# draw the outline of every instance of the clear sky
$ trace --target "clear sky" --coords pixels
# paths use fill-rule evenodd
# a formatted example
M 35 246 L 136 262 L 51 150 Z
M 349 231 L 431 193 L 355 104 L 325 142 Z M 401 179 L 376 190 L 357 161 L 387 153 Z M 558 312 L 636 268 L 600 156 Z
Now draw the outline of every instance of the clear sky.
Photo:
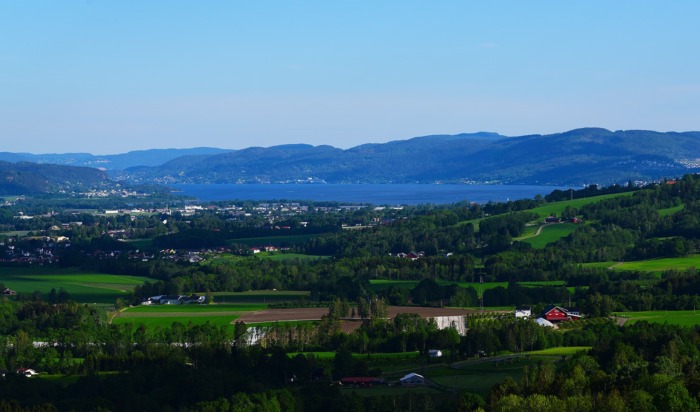
M 488 131 L 511 135 L 560 132 L 580 127 L 674 131 L 700 130 L 700 1 L 520 1 L 252 1 L 0 0 L 0 151 L 43 153 L 89 152 L 95 154 L 121 153 L 137 149 L 209 146 L 232 149 L 292 143 L 325 144 L 345 148 L 364 143 L 405 139 L 419 135 Z

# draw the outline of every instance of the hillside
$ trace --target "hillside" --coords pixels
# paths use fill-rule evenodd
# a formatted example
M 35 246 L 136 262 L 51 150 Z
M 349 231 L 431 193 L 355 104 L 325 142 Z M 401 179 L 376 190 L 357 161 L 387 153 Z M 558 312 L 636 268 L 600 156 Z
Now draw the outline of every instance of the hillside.
M 50 164 L 93 167 L 108 170 L 120 170 L 132 167 L 143 166 L 158 166 L 171 160 L 185 156 L 212 155 L 229 152 L 230 150 L 203 147 L 187 149 L 156 149 L 133 151 L 121 154 L 103 155 L 95 155 L 87 153 L 43 154 L 19 153 L 0 152 L 0 161 L 17 162 L 21 161 L 42 164 Z
M 380 144 L 367 144 L 344 150 L 329 146 L 287 145 L 264 148 L 256 147 L 222 154 L 181 157 L 155 167 L 137 167 L 114 173 L 116 178 L 134 182 L 185 183 L 282 183 L 312 181 L 335 183 L 479 183 L 581 185 L 595 183 L 605 185 L 633 180 L 646 181 L 700 171 L 697 160 L 700 156 L 700 132 L 664 133 L 649 131 L 611 131 L 595 128 L 586 128 L 557 134 L 508 137 L 492 133 L 428 136 Z
M 0 195 L 14 195 L 48 193 L 56 193 L 66 191 L 76 191 L 94 189 L 102 189 L 114 185 L 105 172 L 93 168 L 56 165 L 40 165 L 35 163 L 25 162 L 9 163 L 11 162 L 0 161 Z

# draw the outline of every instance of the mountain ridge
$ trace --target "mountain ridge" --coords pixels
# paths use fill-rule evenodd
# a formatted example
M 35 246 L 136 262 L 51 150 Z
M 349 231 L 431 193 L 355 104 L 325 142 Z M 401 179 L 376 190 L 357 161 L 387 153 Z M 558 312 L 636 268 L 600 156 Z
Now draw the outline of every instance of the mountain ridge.
M 38 155 L 23 153 L 0 153 L 0 160 L 33 158 L 45 161 L 53 159 L 60 163 L 85 163 L 94 168 L 106 169 L 109 177 L 127 184 L 222 183 L 298 183 L 302 182 L 351 183 L 489 183 L 555 185 L 613 184 L 631 181 L 649 181 L 700 172 L 700 132 L 661 132 L 642 130 L 624 130 L 612 131 L 602 128 L 588 127 L 550 134 L 535 134 L 511 137 L 489 132 L 421 136 L 384 143 L 368 143 L 345 149 L 324 145 L 315 146 L 302 143 L 231 150 L 211 148 L 176 149 L 158 149 L 130 152 L 121 155 L 95 156 L 85 153 Z M 106 158 L 111 169 L 95 161 Z M 121 169 L 113 168 L 119 164 L 127 166 Z

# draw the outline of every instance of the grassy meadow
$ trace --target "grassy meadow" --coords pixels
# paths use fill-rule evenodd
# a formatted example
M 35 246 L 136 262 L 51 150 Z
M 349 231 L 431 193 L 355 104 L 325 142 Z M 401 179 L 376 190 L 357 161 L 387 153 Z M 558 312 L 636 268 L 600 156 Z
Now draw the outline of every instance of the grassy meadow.
M 537 235 L 533 234 L 528 237 L 524 237 L 517 240 L 528 243 L 535 249 L 542 249 L 547 245 L 567 236 L 575 231 L 578 225 L 573 223 L 559 223 L 555 224 L 550 224 L 542 226 L 540 233 Z
M 240 238 L 228 239 L 227 241 L 229 245 L 238 244 L 249 246 L 258 246 L 269 245 L 282 246 L 287 245 L 302 244 L 315 237 L 320 236 L 317 234 L 307 234 L 305 235 L 272 236 L 268 237 Z
M 584 266 L 595 267 L 603 267 L 618 271 L 623 270 L 629 271 L 652 272 L 660 275 L 663 271 L 672 270 L 679 270 L 681 271 L 693 268 L 700 268 L 700 254 L 695 254 L 690 256 L 675 258 L 661 258 L 638 261 L 622 262 L 596 262 L 583 264 Z
M 414 289 L 421 281 L 407 280 L 392 280 L 374 279 L 370 281 L 370 289 L 376 292 L 386 289 L 393 286 L 408 289 Z M 442 286 L 455 284 L 463 288 L 473 287 L 475 290 L 479 290 L 480 287 L 482 291 L 499 287 L 507 288 L 509 282 L 486 282 L 482 283 L 476 282 L 459 282 L 438 280 L 437 283 Z M 523 282 L 519 282 L 519 284 L 526 287 L 547 286 L 561 286 L 565 285 L 565 281 L 527 281 Z
M 81 303 L 90 303 L 113 304 L 117 298 L 123 297 L 136 286 L 141 285 L 146 281 L 155 281 L 151 279 L 142 277 L 82 272 L 77 269 L 51 269 L 42 267 L 36 268 L 12 268 L 2 267 L 0 271 L 0 281 L 6 286 L 22 294 L 31 294 L 35 291 L 40 291 L 45 299 L 52 288 L 58 292 L 62 287 L 69 294 L 71 299 Z
M 615 313 L 616 316 L 627 319 L 625 325 L 632 324 L 639 321 L 646 321 L 652 323 L 665 323 L 682 326 L 696 326 L 700 325 L 700 310 L 696 311 L 692 310 L 680 311 L 666 311 L 661 310 L 657 311 L 625 312 L 619 312 Z
M 176 322 L 186 325 L 195 325 L 208 323 L 215 326 L 231 326 L 234 321 L 245 313 L 266 309 L 266 304 L 247 304 L 184 305 L 145 305 L 128 308 L 121 311 L 111 320 L 113 324 L 130 324 L 135 328 L 142 324 L 149 330 L 157 328 L 166 328 Z

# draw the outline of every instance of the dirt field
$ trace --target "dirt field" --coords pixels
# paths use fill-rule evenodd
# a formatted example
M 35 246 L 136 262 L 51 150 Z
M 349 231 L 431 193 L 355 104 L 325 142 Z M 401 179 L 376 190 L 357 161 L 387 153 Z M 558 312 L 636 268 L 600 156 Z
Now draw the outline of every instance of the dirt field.
M 294 308 L 290 309 L 270 309 L 259 311 L 249 313 L 238 318 L 237 321 L 242 321 L 246 323 L 284 321 L 299 321 L 320 320 L 322 316 L 328 313 L 328 308 Z M 418 307 L 388 306 L 388 313 L 390 318 L 394 318 L 397 314 L 404 313 L 417 313 L 423 318 L 428 318 L 442 316 L 458 316 L 476 313 L 480 312 L 475 309 L 440 308 Z M 359 321 L 359 317 L 344 319 L 349 323 L 356 323 L 353 321 Z

